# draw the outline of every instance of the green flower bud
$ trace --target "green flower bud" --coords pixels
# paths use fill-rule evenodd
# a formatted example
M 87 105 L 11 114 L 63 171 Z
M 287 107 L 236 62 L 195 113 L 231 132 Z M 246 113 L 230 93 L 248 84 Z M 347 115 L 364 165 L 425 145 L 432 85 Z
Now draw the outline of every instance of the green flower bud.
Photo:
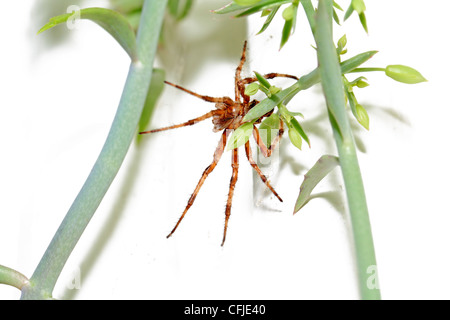
M 259 90 L 259 84 L 255 82 L 250 84 L 245 88 L 245 95 L 251 96 L 256 94 Z
M 369 130 L 369 117 L 367 111 L 359 104 L 357 104 L 355 108 L 356 108 L 356 116 L 357 120 L 365 129 Z
M 354 10 L 359 14 L 363 13 L 366 9 L 365 4 L 363 0 L 352 0 L 351 4 Z
M 299 149 L 301 150 L 302 144 L 302 138 L 300 134 L 294 127 L 290 127 L 288 132 L 291 143 Z
M 418 71 L 410 67 L 402 65 L 388 65 L 385 70 L 385 74 L 391 78 L 397 81 L 408 84 L 414 84 L 427 81 Z
M 294 6 L 291 5 L 284 9 L 282 16 L 284 20 L 289 21 L 293 19 L 294 18 L 295 10 Z
M 363 88 L 369 86 L 369 83 L 366 81 L 362 79 L 360 79 L 354 84 L 359 88 Z
M 337 47 L 338 54 L 343 54 L 347 51 L 344 49 L 347 43 L 347 40 L 346 35 L 344 35 L 338 40 Z

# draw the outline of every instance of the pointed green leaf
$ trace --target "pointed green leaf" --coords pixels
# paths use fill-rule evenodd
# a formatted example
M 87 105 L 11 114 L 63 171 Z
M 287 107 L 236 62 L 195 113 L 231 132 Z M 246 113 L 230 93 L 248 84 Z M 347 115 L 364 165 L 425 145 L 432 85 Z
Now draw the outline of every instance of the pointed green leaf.
M 292 118 L 290 122 L 290 125 L 308 144 L 309 147 L 311 147 L 310 141 L 309 138 L 298 121 L 294 118 Z
M 342 11 L 344 10 L 338 5 L 340 4 L 336 3 L 336 1 L 333 1 L 333 7 L 334 7 L 339 10 Z
M 300 210 L 308 201 L 311 193 L 318 183 L 336 167 L 339 163 L 339 158 L 331 155 L 323 155 L 309 171 L 305 174 L 303 183 L 301 185 L 299 195 L 296 202 L 294 210 L 294 214 Z
M 262 0 L 234 0 L 235 3 L 242 6 L 250 6 L 255 4 L 261 1 Z
M 87 19 L 96 23 L 104 29 L 114 37 L 130 56 L 133 61 L 137 61 L 137 51 L 135 34 L 133 29 L 126 18 L 121 14 L 113 10 L 102 8 L 87 8 L 79 10 L 79 19 Z M 76 13 L 70 13 L 58 16 L 57 16 L 50 19 L 48 23 L 41 28 L 38 33 L 41 33 L 57 25 L 74 19 Z
M 408 84 L 414 84 L 427 81 L 418 71 L 410 67 L 402 65 L 390 65 L 385 68 L 385 74 L 391 78 L 397 81 Z
M 347 10 L 344 16 L 344 21 L 348 19 L 354 11 L 354 9 L 352 5 L 350 3 L 350 5 Z
M 267 79 L 265 79 L 262 75 L 255 71 L 254 72 L 254 73 L 260 84 L 266 88 L 266 89 L 270 89 L 271 86 Z
M 301 136 L 297 130 L 296 130 L 292 127 L 290 127 L 288 131 L 289 138 L 292 144 L 300 150 L 301 150 L 302 143 L 302 139 Z
M 338 15 L 335 9 L 333 9 L 333 18 L 335 22 L 339 25 L 340 25 L 340 20 Z
M 363 27 L 366 32 L 367 33 L 368 33 L 368 29 L 367 24 L 366 17 L 364 12 L 363 12 L 359 14 L 359 18 L 361 23 Z
M 280 7 L 281 6 L 276 6 L 278 7 L 273 8 L 268 15 L 267 18 L 258 34 L 260 34 L 265 31 L 272 21 L 275 16 L 277 12 Z
M 226 150 L 228 151 L 239 147 L 243 145 L 248 141 L 250 136 L 251 136 L 253 129 L 253 122 L 248 122 L 241 125 L 241 126 L 234 130 L 231 136 L 228 141 Z
M 255 5 L 242 12 L 235 16 L 238 17 L 247 16 L 263 10 L 269 9 L 283 4 L 290 3 L 293 1 L 291 0 L 263 0 L 256 5 Z
M 362 64 L 368 60 L 379 51 L 368 51 L 363 53 L 362 53 L 342 62 L 341 65 L 341 69 L 342 73 L 348 73 Z
M 242 10 L 248 7 L 241 6 L 233 2 L 230 3 L 218 9 L 214 10 L 212 10 L 213 13 L 220 14 L 225 14 L 233 12 Z

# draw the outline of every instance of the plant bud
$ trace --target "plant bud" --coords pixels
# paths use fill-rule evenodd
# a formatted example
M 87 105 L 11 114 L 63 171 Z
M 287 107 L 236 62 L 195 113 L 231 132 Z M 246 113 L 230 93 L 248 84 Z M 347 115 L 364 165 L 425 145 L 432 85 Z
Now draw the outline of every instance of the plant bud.
M 410 67 L 402 65 L 388 65 L 385 70 L 385 74 L 391 78 L 397 81 L 408 84 L 414 84 L 427 81 L 418 71 Z
M 282 14 L 283 19 L 287 21 L 292 20 L 294 16 L 295 12 L 294 6 L 290 5 L 285 9 L 284 10 Z
M 356 108 L 356 116 L 357 120 L 365 129 L 369 130 L 369 117 L 367 111 L 359 104 L 357 104 L 355 108 Z
M 256 94 L 259 90 L 259 84 L 255 82 L 250 84 L 245 88 L 245 95 L 252 96 Z

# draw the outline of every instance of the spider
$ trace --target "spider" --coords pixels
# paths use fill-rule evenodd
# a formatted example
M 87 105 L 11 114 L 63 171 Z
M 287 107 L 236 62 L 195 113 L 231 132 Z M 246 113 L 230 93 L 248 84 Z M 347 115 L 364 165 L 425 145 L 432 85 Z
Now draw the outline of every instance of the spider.
M 215 108 L 203 115 L 183 123 L 142 132 L 139 134 L 145 134 L 158 132 L 193 125 L 208 118 L 212 118 L 212 122 L 214 126 L 213 132 L 223 131 L 221 137 L 215 151 L 212 162 L 204 171 L 182 214 L 173 229 L 166 238 L 169 238 L 175 232 L 189 209 L 193 204 L 203 184 L 208 176 L 214 169 L 217 165 L 224 151 L 229 133 L 243 124 L 242 120 L 249 110 L 260 102 L 256 100 L 250 100 L 249 96 L 245 94 L 245 85 L 258 81 L 256 77 L 241 78 L 241 74 L 246 58 L 246 51 L 247 43 L 245 40 L 240 62 L 235 72 L 235 101 L 229 97 L 212 97 L 198 94 L 180 86 L 167 81 L 163 81 L 167 84 L 205 101 L 215 103 Z M 222 243 L 222 247 L 225 242 L 230 215 L 233 195 L 238 176 L 239 163 L 238 148 L 232 149 L 232 172 L 225 212 L 225 221 Z M 283 134 L 283 123 L 280 118 L 278 134 L 273 140 L 269 148 L 265 145 L 260 136 L 258 128 L 254 125 L 261 123 L 262 119 L 271 115 L 273 111 L 273 109 L 255 121 L 253 127 L 253 135 L 256 142 L 262 153 L 266 157 L 270 157 L 273 150 L 280 140 Z M 250 164 L 260 177 L 263 182 L 276 197 L 279 201 L 283 201 L 271 185 L 269 181 L 260 169 L 253 159 L 249 141 L 245 142 L 245 150 L 246 156 Z M 272 79 L 276 77 L 284 77 L 299 80 L 296 76 L 286 74 L 274 73 L 264 74 L 265 79 Z

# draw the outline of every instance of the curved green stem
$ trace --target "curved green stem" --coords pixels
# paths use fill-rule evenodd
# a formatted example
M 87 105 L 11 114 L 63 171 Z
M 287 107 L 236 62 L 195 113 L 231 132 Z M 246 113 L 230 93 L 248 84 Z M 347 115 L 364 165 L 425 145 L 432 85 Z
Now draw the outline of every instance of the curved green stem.
M 4 284 L 12 286 L 17 288 L 20 290 L 29 283 L 29 282 L 28 278 L 19 272 L 15 270 L 5 266 L 0 265 L 0 284 Z
M 342 74 L 332 36 L 332 8 L 333 2 L 329 0 L 320 0 L 318 9 L 315 34 L 320 75 L 336 143 L 346 191 L 351 220 L 357 265 L 360 293 L 362 299 L 380 299 L 380 292 L 377 279 L 375 254 L 370 223 L 362 179 L 358 162 L 354 140 L 346 110 L 342 79 Z
M 50 298 L 57 280 L 67 260 L 118 172 L 136 132 L 137 127 L 143 108 L 150 83 L 154 61 L 167 0 L 160 0 L 156 1 L 146 0 L 142 10 L 142 16 L 137 39 L 137 50 L 139 59 L 131 64 L 127 79 L 117 111 L 109 133 L 102 150 L 91 172 L 48 247 L 30 280 L 30 286 L 25 287 L 22 294 L 22 299 L 35 299 Z
M 378 67 L 364 67 L 362 68 L 356 68 L 349 72 L 349 73 L 366 72 L 371 72 L 378 71 L 385 72 L 386 70 L 386 68 Z

